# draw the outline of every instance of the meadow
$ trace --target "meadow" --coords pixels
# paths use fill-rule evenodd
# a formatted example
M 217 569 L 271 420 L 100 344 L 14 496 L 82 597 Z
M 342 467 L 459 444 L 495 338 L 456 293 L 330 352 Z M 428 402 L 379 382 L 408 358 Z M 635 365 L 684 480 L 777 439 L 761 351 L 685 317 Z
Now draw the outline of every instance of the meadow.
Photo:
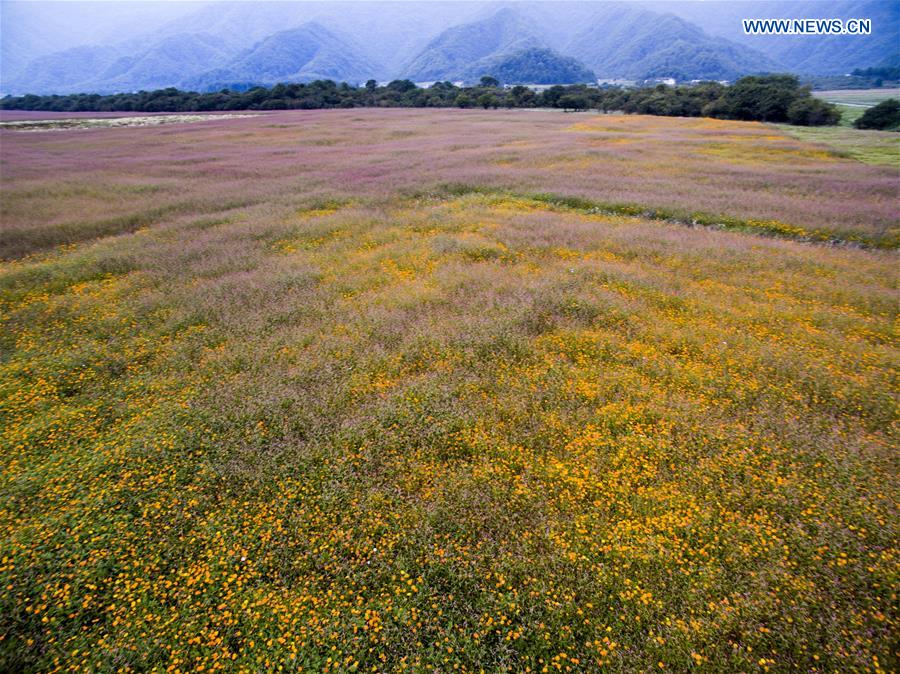
M 851 106 L 855 106 L 870 107 L 890 98 L 900 98 L 900 89 L 885 87 L 886 88 L 862 89 L 842 89 L 834 90 L 814 91 L 813 95 L 829 102 Z
M 855 121 L 864 114 L 868 106 L 857 105 L 835 104 L 841 115 L 839 126 L 851 128 L 855 128 L 854 125 Z
M 900 169 L 900 134 L 894 132 L 871 130 L 858 130 L 852 127 L 852 121 L 863 113 L 865 108 L 846 108 L 859 113 L 851 116 L 846 124 L 843 116 L 841 126 L 805 127 L 786 125 L 777 125 L 785 134 L 808 142 L 824 145 L 837 155 L 853 159 L 867 164 L 892 166 Z
M 536 111 L 358 110 L 275 113 L 186 124 L 28 132 L 1 129 L 0 334 L 0 671 L 592 672 L 597 671 L 890 672 L 898 666 L 897 166 L 867 163 L 760 123 Z
M 840 126 L 853 128 L 854 122 L 869 108 L 891 98 L 896 99 L 900 98 L 900 89 L 894 88 L 877 88 L 875 89 L 855 89 L 814 91 L 813 96 L 834 104 L 841 113 Z M 822 131 L 827 141 L 829 133 L 839 138 L 839 142 L 849 146 L 861 139 L 854 139 L 848 134 L 841 134 L 835 129 L 828 127 L 820 127 L 817 131 Z M 891 156 L 896 163 L 897 154 L 895 150 Z M 853 158 L 861 159 L 860 155 Z M 883 160 L 882 163 L 890 163 Z

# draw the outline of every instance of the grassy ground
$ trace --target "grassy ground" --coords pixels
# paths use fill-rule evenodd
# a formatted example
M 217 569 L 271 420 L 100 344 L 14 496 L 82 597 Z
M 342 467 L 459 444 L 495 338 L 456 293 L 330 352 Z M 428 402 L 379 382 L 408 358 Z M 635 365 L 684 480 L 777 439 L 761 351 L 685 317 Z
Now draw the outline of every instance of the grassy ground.
M 865 113 L 866 108 L 861 106 L 850 106 L 841 104 L 837 104 L 837 107 L 841 114 L 840 126 L 854 128 L 854 122 Z
M 894 88 L 879 88 L 875 89 L 814 91 L 813 95 L 817 97 L 833 103 L 867 107 L 871 107 L 886 99 L 891 98 L 900 99 L 900 89 Z
M 895 133 L 856 130 L 852 125 L 869 107 L 889 97 L 898 97 L 900 90 L 849 90 L 815 92 L 816 95 L 836 103 L 841 113 L 840 127 L 801 127 L 786 125 L 778 125 L 783 132 L 798 139 L 827 146 L 840 155 L 871 165 L 882 165 L 900 168 L 900 137 Z
M 839 127 L 802 127 L 786 125 L 778 125 L 779 129 L 792 136 L 811 143 L 817 143 L 830 148 L 838 154 L 872 165 L 882 165 L 900 169 L 900 134 L 892 132 L 867 130 Z
M 565 115 L 543 111 L 477 111 L 352 110 L 269 114 L 260 117 L 153 127 L 57 131 L 37 134 L 2 130 L 4 150 L 4 197 L 0 205 L 0 259 L 188 217 L 228 217 L 233 211 L 259 204 L 289 205 L 301 199 L 342 199 L 353 194 L 376 198 L 438 189 L 444 183 L 468 183 L 526 193 L 547 192 L 646 209 L 665 209 L 763 221 L 877 245 L 895 245 L 898 236 L 896 212 L 896 169 L 859 163 L 825 147 L 803 143 L 767 125 L 714 120 L 612 115 Z
M 25 257 L 11 236 L 0 272 L 0 530 L 0 670 L 341 671 L 892 671 L 897 665 L 897 291 L 896 251 L 810 244 L 806 191 L 842 175 L 858 196 L 841 204 L 852 234 L 881 233 L 869 199 L 897 170 L 856 164 L 758 125 L 722 123 L 710 139 L 681 120 L 612 120 L 541 114 L 353 111 L 291 114 L 172 127 L 4 135 L 4 201 L 17 235 L 40 229 Z M 784 203 L 781 220 L 801 229 L 751 233 L 680 224 L 652 208 L 724 213 L 746 223 Z M 685 137 L 684 163 L 727 178 L 693 187 L 666 163 L 665 131 Z M 632 145 L 610 177 L 590 163 L 605 139 L 611 150 Z M 591 205 L 638 201 L 659 191 L 636 217 Z M 702 204 L 676 198 L 678 181 L 709 194 Z M 108 222 L 153 207 L 160 215 L 114 227 Z M 782 152 L 755 152 L 746 137 Z M 782 178 L 753 189 L 763 172 Z
M 28 120 L 4 119 L 0 120 L 0 128 L 21 131 L 54 131 L 66 129 L 81 129 L 111 127 L 146 126 L 165 124 L 198 122 L 211 120 L 211 115 L 197 115 L 183 114 L 181 115 L 164 115 L 88 117 L 81 116 L 64 119 L 40 119 Z M 248 114 L 216 114 L 215 119 L 231 119 L 253 115 Z

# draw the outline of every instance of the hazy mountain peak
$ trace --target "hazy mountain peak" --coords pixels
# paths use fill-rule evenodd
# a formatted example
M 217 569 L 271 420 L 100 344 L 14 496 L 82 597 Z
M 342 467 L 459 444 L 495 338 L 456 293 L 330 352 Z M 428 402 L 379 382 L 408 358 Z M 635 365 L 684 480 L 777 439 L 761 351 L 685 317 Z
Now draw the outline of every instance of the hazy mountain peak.
M 840 17 L 871 17 L 873 36 L 745 36 L 740 27 L 740 17 L 817 17 L 822 3 L 786 1 L 744 2 L 465 2 L 457 0 L 382 2 L 174 2 L 25 2 L 6 0 L 2 3 L 0 89 L 3 93 L 70 93 L 76 91 L 111 92 L 170 86 L 207 88 L 218 84 L 305 81 L 319 77 L 352 82 L 407 77 L 416 81 L 469 79 L 504 66 L 506 73 L 542 74 L 533 68 L 544 67 L 542 80 L 560 75 L 570 67 L 596 71 L 597 76 L 633 79 L 668 76 L 684 79 L 730 79 L 760 71 L 792 71 L 802 74 L 839 73 L 879 65 L 895 52 L 900 36 L 900 3 L 862 0 L 829 2 L 829 12 Z M 577 61 L 564 67 L 560 58 Z
M 705 33 L 700 27 L 672 14 L 658 14 L 642 8 L 619 7 L 599 13 L 566 47 L 569 53 L 579 54 L 588 67 L 604 78 L 620 78 L 673 77 L 679 79 L 732 79 L 748 73 L 780 69 L 779 65 L 760 52 Z
M 359 48 L 318 21 L 313 20 L 296 27 L 277 32 L 263 39 L 236 57 L 222 68 L 218 68 L 189 79 L 185 84 L 190 88 L 204 89 L 215 88 L 232 83 L 246 83 L 271 84 L 279 82 L 300 82 L 318 79 L 329 79 L 360 82 L 377 72 L 378 66 L 365 57 Z
M 533 47 L 545 47 L 543 40 L 539 37 L 538 28 L 518 11 L 510 7 L 503 7 L 485 18 L 449 28 L 432 40 L 425 48 L 405 69 L 405 76 L 415 80 L 452 80 L 468 77 L 473 70 L 479 70 L 479 62 Z

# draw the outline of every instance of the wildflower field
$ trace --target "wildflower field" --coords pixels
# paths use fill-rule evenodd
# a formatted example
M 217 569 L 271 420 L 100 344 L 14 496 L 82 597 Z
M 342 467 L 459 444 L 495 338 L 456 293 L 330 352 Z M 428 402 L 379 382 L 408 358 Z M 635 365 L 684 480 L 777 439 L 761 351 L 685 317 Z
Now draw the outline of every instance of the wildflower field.
M 183 124 L 0 133 L 0 533 L 0 671 L 577 672 L 890 672 L 898 668 L 898 167 L 865 163 L 767 125 L 711 120 L 509 111 L 355 110 L 275 113 Z

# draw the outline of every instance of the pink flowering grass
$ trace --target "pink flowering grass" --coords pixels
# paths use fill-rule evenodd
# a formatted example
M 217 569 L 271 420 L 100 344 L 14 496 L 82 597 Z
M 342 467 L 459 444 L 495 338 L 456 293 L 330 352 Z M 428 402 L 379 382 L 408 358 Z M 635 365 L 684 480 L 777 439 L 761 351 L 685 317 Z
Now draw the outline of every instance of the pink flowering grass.
M 637 116 L 571 115 L 546 111 L 393 110 L 358 109 L 267 113 L 255 117 L 148 128 L 126 128 L 28 133 L 1 131 L 3 146 L 2 254 L 7 258 L 50 246 L 157 223 L 173 213 L 218 213 L 244 204 L 272 202 L 290 205 L 329 195 L 381 199 L 408 192 L 426 192 L 449 183 L 527 192 L 549 192 L 601 201 L 779 222 L 807 229 L 883 240 L 895 237 L 897 169 L 865 165 L 787 136 L 762 124 Z

